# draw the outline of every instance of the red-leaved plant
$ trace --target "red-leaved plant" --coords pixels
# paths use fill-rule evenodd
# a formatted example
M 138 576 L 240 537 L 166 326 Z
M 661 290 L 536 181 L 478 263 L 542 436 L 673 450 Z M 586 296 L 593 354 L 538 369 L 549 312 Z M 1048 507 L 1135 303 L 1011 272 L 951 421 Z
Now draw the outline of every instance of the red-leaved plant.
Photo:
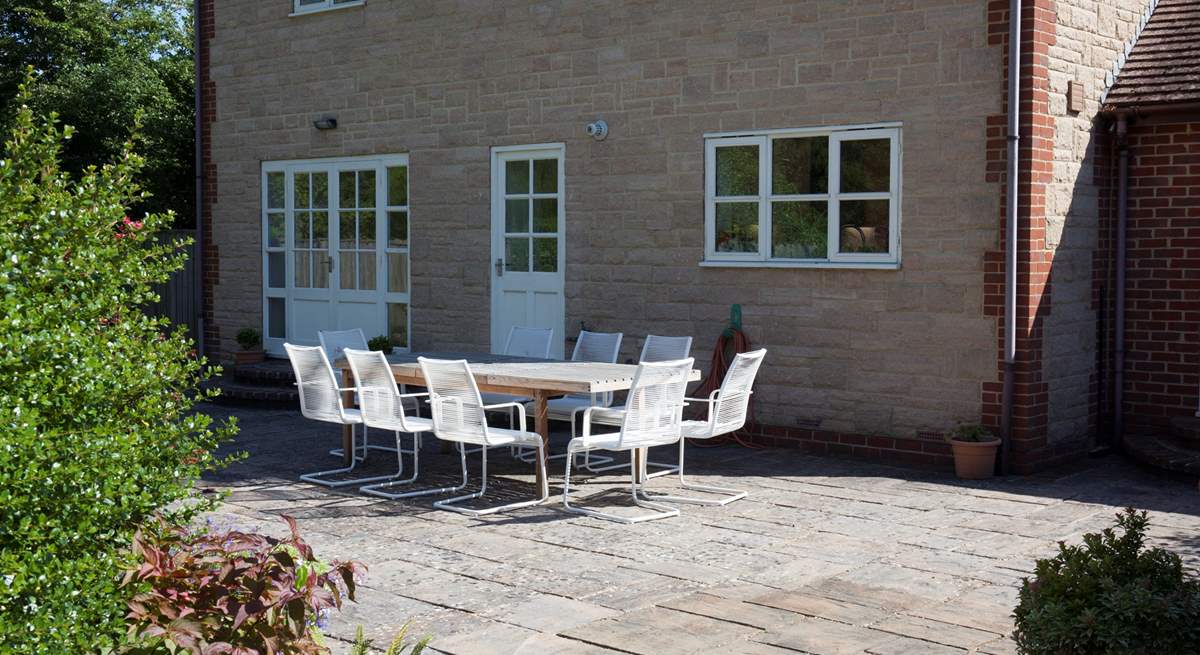
M 355 561 L 325 563 L 317 559 L 299 534 L 294 519 L 284 515 L 292 536 L 281 540 L 259 534 L 231 531 L 198 533 L 160 521 L 136 533 L 132 547 L 142 564 L 126 573 L 122 584 L 149 588 L 129 600 L 129 635 L 132 645 L 126 653 L 190 653 L 194 655 L 224 655 L 327 654 L 317 621 L 333 608 L 341 608 L 342 594 L 354 601 L 356 575 L 366 567 Z

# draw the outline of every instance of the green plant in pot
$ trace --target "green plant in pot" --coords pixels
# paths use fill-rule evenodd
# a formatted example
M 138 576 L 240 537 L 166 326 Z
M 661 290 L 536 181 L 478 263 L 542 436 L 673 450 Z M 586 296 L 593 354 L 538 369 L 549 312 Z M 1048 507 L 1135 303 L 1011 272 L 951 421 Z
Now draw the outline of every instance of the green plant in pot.
M 261 335 L 257 329 L 247 327 L 240 330 L 235 337 L 242 350 L 235 354 L 235 364 L 244 364 L 260 362 L 264 360 L 264 353 L 262 349 L 262 342 Z
M 946 438 L 951 446 L 954 458 L 955 470 L 958 477 L 964 479 L 987 479 L 994 475 L 997 448 L 1002 444 L 987 428 L 978 424 L 959 424 Z
M 368 340 L 368 349 L 372 351 L 379 351 L 387 355 L 391 354 L 393 350 L 393 346 L 389 337 L 384 335 L 379 335 Z

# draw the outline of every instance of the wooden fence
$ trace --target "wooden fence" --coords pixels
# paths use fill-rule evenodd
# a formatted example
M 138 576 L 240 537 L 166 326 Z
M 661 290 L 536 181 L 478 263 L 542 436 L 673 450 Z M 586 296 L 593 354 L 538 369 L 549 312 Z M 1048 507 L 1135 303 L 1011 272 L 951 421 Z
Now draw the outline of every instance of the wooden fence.
M 203 308 L 198 307 L 196 289 L 200 282 L 196 255 L 195 230 L 170 230 L 160 233 L 160 241 L 172 241 L 189 236 L 194 242 L 186 248 L 188 256 L 184 268 L 174 273 L 168 282 L 155 288 L 161 299 L 147 308 L 147 314 L 168 317 L 174 325 L 187 325 L 188 335 L 194 340 L 198 340 L 197 321 Z

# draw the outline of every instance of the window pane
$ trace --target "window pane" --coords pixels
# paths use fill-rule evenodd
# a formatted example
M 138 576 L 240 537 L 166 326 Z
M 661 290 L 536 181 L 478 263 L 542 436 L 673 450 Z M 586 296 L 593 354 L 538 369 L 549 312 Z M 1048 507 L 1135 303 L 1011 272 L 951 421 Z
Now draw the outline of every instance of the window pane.
M 506 238 L 506 259 L 505 266 L 507 271 L 518 272 L 528 272 L 530 269 L 530 256 L 529 252 L 530 244 L 530 238 L 519 237 L 517 238 Z
M 327 211 L 320 211 L 312 214 L 312 229 L 313 247 L 324 250 L 329 248 L 329 215 Z
M 272 252 L 267 254 L 268 274 L 268 286 L 272 288 L 285 288 L 285 253 L 281 252 Z
M 840 203 L 840 244 L 839 251 L 845 253 L 887 253 L 889 246 L 889 200 L 847 200 Z
M 295 248 L 307 248 L 311 246 L 310 231 L 310 214 L 307 212 L 295 212 L 294 217 L 295 223 L 294 230 Z
M 375 248 L 375 238 L 376 234 L 375 217 L 375 212 L 360 212 L 358 219 L 358 248 L 366 250 L 371 250 Z
M 828 192 L 828 137 L 818 137 L 777 139 L 772 142 L 772 193 L 778 195 L 803 194 L 823 194 Z
M 294 208 L 310 208 L 309 189 L 309 173 L 299 173 L 294 176 L 294 197 L 293 204 Z
M 284 182 L 285 180 L 283 172 L 273 172 L 267 174 L 268 194 L 268 208 L 280 209 L 284 208 L 285 202 L 285 187 Z
M 802 259 L 827 258 L 828 202 L 820 202 L 776 202 L 772 204 L 772 257 Z
M 373 208 L 376 204 L 376 199 L 375 170 L 358 171 L 358 207 Z
M 339 214 L 340 218 L 338 240 L 339 248 L 351 248 L 355 247 L 356 230 L 356 212 L 352 211 L 344 211 Z
M 312 207 L 319 208 L 328 208 L 328 173 L 320 172 L 311 174 Z
M 408 240 L 408 214 L 404 211 L 392 211 L 388 213 L 389 228 L 388 237 L 388 247 L 402 247 L 407 246 Z
M 355 207 L 356 187 L 356 177 L 354 171 L 343 171 L 339 173 L 339 207 L 344 208 L 351 208 Z
M 750 196 L 758 194 L 758 145 L 719 147 L 716 150 L 716 196 Z
M 557 272 L 557 252 L 558 238 L 537 238 L 533 240 L 533 270 L 536 272 Z
M 514 233 L 525 233 L 529 231 L 529 200 L 525 198 L 506 199 L 505 222 L 506 232 Z
M 359 289 L 366 290 L 374 290 L 376 287 L 376 260 L 374 252 L 360 252 L 358 257 Z
M 294 286 L 297 288 L 308 288 L 310 285 L 310 253 L 306 251 L 296 251 L 294 254 Z
M 557 159 L 542 159 L 533 161 L 534 185 L 533 189 L 535 193 L 556 193 L 558 184 L 558 163 Z
M 404 253 L 388 253 L 387 257 L 388 265 L 388 292 L 399 293 L 408 293 L 408 255 Z
M 388 303 L 388 335 L 393 346 L 401 348 L 408 348 L 409 344 L 408 337 L 408 308 L 406 304 L 394 303 Z
M 267 237 L 268 241 L 268 247 L 283 247 L 285 244 L 286 231 L 284 221 L 284 215 L 281 213 L 270 213 L 268 216 Z
M 715 243 L 717 252 L 758 252 L 758 203 L 744 202 L 735 203 L 717 203 L 716 208 L 716 228 Z
M 557 216 L 558 203 L 557 199 L 552 198 L 550 199 L 534 199 L 533 232 L 553 233 L 558 231 L 558 214 Z
M 268 298 L 268 304 L 267 327 L 267 337 L 281 339 L 286 338 L 286 301 L 282 298 Z
M 841 145 L 841 191 L 847 193 L 870 192 L 890 192 L 890 139 L 863 140 L 843 141 Z
M 327 251 L 322 250 L 320 251 L 314 251 L 312 259 L 313 261 L 313 287 L 325 289 L 329 287 L 329 270 L 330 258 Z
M 506 162 L 506 180 L 505 189 L 507 194 L 524 194 L 530 192 L 529 166 L 530 164 L 528 160 L 513 160 Z
M 339 254 L 339 267 L 340 269 L 339 278 L 340 289 L 356 289 L 356 268 L 355 264 L 356 254 L 354 251 L 341 250 Z
M 387 201 L 389 205 L 408 205 L 408 190 L 407 167 L 400 167 L 392 167 L 387 169 L 387 182 L 388 186 L 387 193 L 388 200 Z

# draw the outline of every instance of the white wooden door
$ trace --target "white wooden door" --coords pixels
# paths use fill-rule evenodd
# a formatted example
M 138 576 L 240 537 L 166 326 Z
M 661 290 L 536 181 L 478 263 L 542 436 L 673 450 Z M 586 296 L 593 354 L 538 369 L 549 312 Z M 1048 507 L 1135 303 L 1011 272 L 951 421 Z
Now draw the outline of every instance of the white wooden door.
M 549 328 L 554 330 L 552 356 L 563 357 L 565 318 L 564 287 L 565 239 L 564 146 L 560 144 L 495 148 L 492 155 L 492 201 L 491 340 L 493 352 L 502 352 L 510 329 L 514 326 Z

